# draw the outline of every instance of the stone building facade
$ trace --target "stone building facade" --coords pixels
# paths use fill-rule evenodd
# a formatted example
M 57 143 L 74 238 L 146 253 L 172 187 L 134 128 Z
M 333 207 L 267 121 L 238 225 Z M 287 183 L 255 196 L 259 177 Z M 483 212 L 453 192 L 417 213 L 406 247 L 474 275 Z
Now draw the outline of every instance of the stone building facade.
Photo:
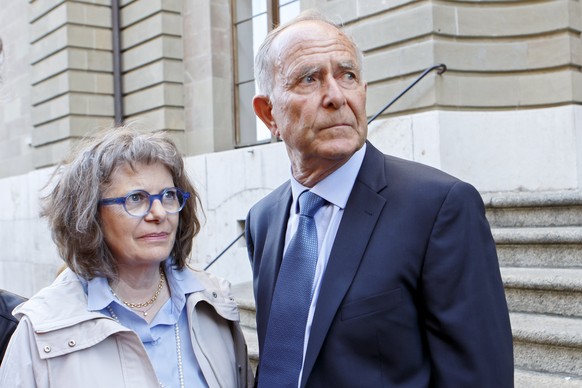
M 251 0 L 0 0 L 0 33 L 5 51 L 0 68 L 0 242 L 0 287 L 29 296 L 51 281 L 60 263 L 45 223 L 38 218 L 38 199 L 54 165 L 65 157 L 78 138 L 119 120 L 135 122 L 149 129 L 170 131 L 183 152 L 191 175 L 201 193 L 206 223 L 194 246 L 193 265 L 205 266 L 242 232 L 247 208 L 289 177 L 289 167 L 282 143 L 257 140 L 255 129 L 241 122 L 248 114 L 247 91 L 241 86 L 245 65 L 252 56 L 240 49 L 250 37 L 243 28 L 245 11 L 254 16 Z M 435 166 L 474 184 L 482 192 L 548 192 L 579 191 L 582 174 L 582 3 L 575 0 L 466 1 L 394 0 L 304 0 L 272 2 L 264 0 L 267 15 L 276 14 L 277 6 L 299 9 L 316 8 L 342 23 L 364 51 L 370 117 L 430 67 L 443 62 L 448 70 L 440 75 L 433 71 L 371 124 L 368 138 L 387 153 Z M 212 269 L 235 283 L 251 279 L 242 238 Z

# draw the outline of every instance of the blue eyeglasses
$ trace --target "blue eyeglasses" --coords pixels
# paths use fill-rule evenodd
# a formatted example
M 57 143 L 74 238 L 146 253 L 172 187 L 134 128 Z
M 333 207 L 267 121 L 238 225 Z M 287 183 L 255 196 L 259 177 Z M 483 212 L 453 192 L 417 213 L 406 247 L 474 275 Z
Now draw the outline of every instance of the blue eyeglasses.
M 190 197 L 190 193 L 185 192 L 177 187 L 167 188 L 158 194 L 151 194 L 143 190 L 133 190 L 124 197 L 110 198 L 106 198 L 99 201 L 99 205 L 107 205 L 122 204 L 125 210 L 130 216 L 137 217 L 142 217 L 149 213 L 154 200 L 158 199 L 167 213 L 172 214 L 180 212 L 186 204 L 186 200 Z

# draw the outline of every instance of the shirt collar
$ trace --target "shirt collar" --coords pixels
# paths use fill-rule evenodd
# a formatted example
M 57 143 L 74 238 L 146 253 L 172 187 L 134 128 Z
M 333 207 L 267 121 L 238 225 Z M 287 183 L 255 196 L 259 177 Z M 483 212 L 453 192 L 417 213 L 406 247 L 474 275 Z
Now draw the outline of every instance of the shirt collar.
M 187 269 L 180 271 L 171 265 L 171 258 L 164 261 L 164 266 L 166 273 L 166 277 L 172 292 L 171 293 L 172 304 L 180 310 L 185 303 L 187 295 L 196 292 L 204 290 L 203 285 L 199 282 L 191 271 Z M 106 278 L 101 277 L 97 277 L 87 282 L 87 297 L 88 309 L 91 311 L 101 311 L 113 302 L 117 302 L 111 292 L 109 284 Z
M 331 174 L 318 183 L 311 189 L 300 184 L 294 177 L 290 177 L 293 199 L 296 204 L 298 196 L 305 190 L 309 190 L 323 198 L 327 201 L 342 209 L 344 209 L 363 161 L 366 149 L 366 142 L 362 147 L 352 155 L 348 161 Z

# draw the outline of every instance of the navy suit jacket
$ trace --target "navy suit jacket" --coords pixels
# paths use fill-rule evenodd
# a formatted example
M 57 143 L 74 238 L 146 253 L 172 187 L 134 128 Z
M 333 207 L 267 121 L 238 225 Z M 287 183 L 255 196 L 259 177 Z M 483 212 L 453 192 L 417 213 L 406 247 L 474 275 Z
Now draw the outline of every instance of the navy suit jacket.
M 474 187 L 436 169 L 383 154 L 368 143 L 364 160 L 347 203 L 323 278 L 312 326 L 303 369 L 301 387 L 513 387 L 513 352 L 510 322 L 494 243 L 481 197 Z M 249 212 L 246 225 L 247 244 L 253 271 L 259 345 L 262 351 L 276 278 L 280 267 L 291 200 L 291 189 L 288 181 L 257 203 Z

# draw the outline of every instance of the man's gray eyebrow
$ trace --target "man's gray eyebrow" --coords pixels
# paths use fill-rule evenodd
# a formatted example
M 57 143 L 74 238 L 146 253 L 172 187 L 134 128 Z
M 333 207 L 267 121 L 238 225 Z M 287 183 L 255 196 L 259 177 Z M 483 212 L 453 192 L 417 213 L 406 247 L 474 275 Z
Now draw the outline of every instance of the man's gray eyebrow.
M 359 71 L 360 70 L 358 65 L 357 62 L 350 60 L 346 61 L 343 61 L 339 63 L 339 67 L 342 69 L 347 70 L 355 70 Z
M 320 66 L 312 65 L 314 66 L 306 65 L 301 67 L 298 71 L 293 74 L 295 74 L 297 78 L 302 78 L 305 76 L 319 72 L 321 70 Z

